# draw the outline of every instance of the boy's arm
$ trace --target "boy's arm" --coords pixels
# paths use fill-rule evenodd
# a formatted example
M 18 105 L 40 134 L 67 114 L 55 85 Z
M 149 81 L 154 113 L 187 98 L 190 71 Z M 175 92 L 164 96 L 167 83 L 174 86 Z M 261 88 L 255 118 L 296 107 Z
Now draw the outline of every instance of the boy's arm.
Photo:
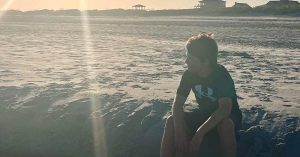
M 186 130 L 186 124 L 184 120 L 184 114 L 183 107 L 185 102 L 187 98 L 178 94 L 177 93 L 172 107 L 172 113 L 174 121 L 175 137 L 175 147 L 181 151 L 187 152 L 188 150 L 188 140 Z
M 219 105 L 218 109 L 214 112 L 204 124 L 200 126 L 196 132 L 195 136 L 193 137 L 197 138 L 197 137 L 201 138 L 209 131 L 215 127 L 224 119 L 229 117 L 231 112 L 232 104 L 232 98 L 227 97 L 223 97 L 218 100 L 218 105 Z
M 172 114 L 174 119 L 175 131 L 178 128 L 183 128 L 183 124 L 185 123 L 184 119 L 184 115 L 183 106 L 187 98 L 184 97 L 180 95 L 176 94 L 176 95 L 172 108 Z

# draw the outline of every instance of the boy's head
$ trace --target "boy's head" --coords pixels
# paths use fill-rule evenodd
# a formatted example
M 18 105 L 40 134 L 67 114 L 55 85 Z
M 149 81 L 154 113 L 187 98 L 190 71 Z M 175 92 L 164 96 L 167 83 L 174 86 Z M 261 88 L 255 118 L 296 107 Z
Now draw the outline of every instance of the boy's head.
M 196 57 L 199 61 L 200 62 L 208 62 L 208 64 L 212 67 L 214 67 L 217 63 L 218 47 L 216 41 L 212 38 L 213 34 L 214 33 L 210 33 L 205 32 L 201 33 L 197 36 L 194 36 L 188 39 L 186 46 L 187 56 L 188 57 Z

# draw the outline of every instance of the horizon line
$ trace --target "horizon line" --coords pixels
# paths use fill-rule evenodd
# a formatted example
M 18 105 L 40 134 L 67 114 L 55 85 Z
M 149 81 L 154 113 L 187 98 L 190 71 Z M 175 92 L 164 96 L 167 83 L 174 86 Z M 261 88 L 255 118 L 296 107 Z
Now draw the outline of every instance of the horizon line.
M 81 10 L 78 8 L 65 8 L 67 9 L 63 8 L 58 9 L 52 8 L 54 9 L 44 8 L 40 8 L 31 10 L 27 10 L 17 9 L 12 8 L 7 10 L 1 10 L 0 8 L 0 11 L 5 11 L 12 10 L 24 12 L 32 11 L 49 10 L 57 11 L 60 10 L 78 10 L 83 11 L 85 10 Z M 163 8 L 159 9 L 151 8 L 145 9 L 146 11 L 151 10 L 151 11 L 154 10 L 177 10 L 192 9 L 196 9 L 193 7 L 189 7 L 191 8 Z M 104 9 L 106 8 L 100 9 L 88 9 L 91 10 L 117 10 L 115 9 L 131 10 L 132 8 L 132 7 L 130 8 L 108 8 Z M 259 7 L 257 6 L 261 6 L 263 5 L 258 5 L 256 6 L 251 6 L 252 8 Z M 225 8 L 230 8 L 234 5 L 230 6 L 226 6 Z M 250 6 L 248 3 L 245 4 L 248 4 Z M 262 4 L 264 5 L 266 4 Z

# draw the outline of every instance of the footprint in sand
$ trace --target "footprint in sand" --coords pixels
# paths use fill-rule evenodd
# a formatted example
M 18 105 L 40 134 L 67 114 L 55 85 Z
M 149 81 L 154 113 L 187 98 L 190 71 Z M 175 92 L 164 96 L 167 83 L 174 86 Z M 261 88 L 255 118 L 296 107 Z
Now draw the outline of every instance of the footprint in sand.
M 283 104 L 285 105 L 282 106 L 288 107 L 292 107 L 292 105 Z
M 272 102 L 272 100 L 268 97 L 263 97 L 258 100 L 262 101 L 267 102 Z
M 130 87 L 135 88 L 143 88 L 139 85 L 133 85 Z
M 140 89 L 145 90 L 149 90 L 151 88 L 147 87 L 143 87 Z

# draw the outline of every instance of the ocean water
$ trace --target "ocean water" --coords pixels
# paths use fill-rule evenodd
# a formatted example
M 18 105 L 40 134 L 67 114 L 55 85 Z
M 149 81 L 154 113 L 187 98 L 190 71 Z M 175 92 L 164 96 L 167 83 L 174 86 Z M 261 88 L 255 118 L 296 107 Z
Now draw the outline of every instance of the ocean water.
M 111 156 L 116 156 L 112 150 L 118 147 L 117 143 L 125 137 L 120 132 L 104 133 L 103 128 L 115 130 L 126 123 L 126 119 L 144 107 L 148 109 L 152 102 L 166 103 L 169 107 L 179 83 L 180 77 L 185 69 L 185 42 L 191 36 L 203 31 L 213 32 L 219 45 L 219 63 L 224 65 L 230 72 L 235 82 L 241 108 L 249 108 L 253 106 L 260 106 L 273 112 L 284 112 L 292 116 L 299 116 L 300 106 L 299 92 L 300 42 L 300 18 L 268 17 L 97 17 L 88 18 L 89 24 L 83 22 L 82 18 L 69 16 L 4 16 L 0 21 L 0 154 L 11 156 L 94 156 L 95 132 L 101 132 L 102 140 L 106 141 L 107 153 Z M 96 121 L 98 129 L 95 129 L 95 123 L 94 119 L 103 119 Z M 137 121 L 144 117 L 137 117 Z

